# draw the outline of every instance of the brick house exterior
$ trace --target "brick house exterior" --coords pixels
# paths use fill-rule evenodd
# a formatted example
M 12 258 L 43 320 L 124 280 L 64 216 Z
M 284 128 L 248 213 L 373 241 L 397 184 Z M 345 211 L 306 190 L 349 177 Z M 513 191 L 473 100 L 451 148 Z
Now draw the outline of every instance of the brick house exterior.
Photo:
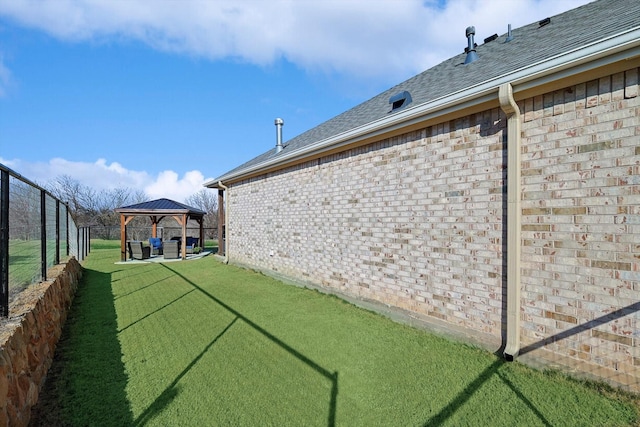
M 640 137 L 639 73 L 640 69 L 640 6 L 632 0 L 601 0 L 552 18 L 549 24 L 536 23 L 513 31 L 514 40 L 506 43 L 507 34 L 477 47 L 478 61 L 463 66 L 464 53 L 287 142 L 283 151 L 272 150 L 204 185 L 218 189 L 226 210 L 226 259 L 357 300 L 391 308 L 433 326 L 460 333 L 486 347 L 530 363 L 556 366 L 640 392 Z M 530 68 L 503 60 L 514 42 L 543 44 L 579 24 L 590 27 L 589 35 L 577 35 L 571 46 L 557 46 L 531 60 Z M 379 104 L 406 90 L 414 102 L 404 109 L 374 113 Z M 442 67 L 452 67 L 441 93 L 433 93 L 433 79 L 442 78 Z M 477 82 L 468 79 L 470 72 L 477 65 Z M 624 23 L 614 10 L 625 11 Z M 487 77 L 486 71 L 495 65 L 499 68 Z

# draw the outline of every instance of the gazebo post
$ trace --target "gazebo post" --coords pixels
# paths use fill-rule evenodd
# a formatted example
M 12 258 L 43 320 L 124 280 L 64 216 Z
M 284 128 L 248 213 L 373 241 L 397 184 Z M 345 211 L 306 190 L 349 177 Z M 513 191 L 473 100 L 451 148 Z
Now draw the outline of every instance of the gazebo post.
M 182 217 L 182 238 L 181 255 L 183 260 L 186 259 L 186 232 L 187 218 L 188 218 L 187 214 L 183 214 Z
M 122 214 L 120 215 L 121 221 L 121 261 L 126 261 L 126 246 L 125 248 L 126 242 L 125 244 L 126 236 L 126 227 L 125 216 L 126 215 Z
M 126 250 L 125 243 L 126 245 L 127 235 L 126 228 L 129 222 L 133 220 L 134 216 L 130 216 L 128 217 L 123 213 L 121 213 L 121 261 L 126 261 Z
M 152 226 L 152 237 L 155 238 L 157 237 L 157 217 L 155 216 L 151 216 Z

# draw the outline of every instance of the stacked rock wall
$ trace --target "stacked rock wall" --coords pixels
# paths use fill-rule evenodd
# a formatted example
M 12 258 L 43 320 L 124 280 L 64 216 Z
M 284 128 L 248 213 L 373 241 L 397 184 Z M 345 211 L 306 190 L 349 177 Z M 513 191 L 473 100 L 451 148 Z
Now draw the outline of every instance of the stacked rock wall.
M 1 320 L 0 327 L 0 425 L 25 426 L 29 423 L 32 407 L 36 404 L 40 390 L 53 359 L 55 347 L 61 335 L 65 320 L 82 273 L 81 266 L 75 258 L 70 258 L 67 262 L 53 267 L 48 273 L 51 280 L 32 285 L 17 297 L 10 305 L 10 318 Z

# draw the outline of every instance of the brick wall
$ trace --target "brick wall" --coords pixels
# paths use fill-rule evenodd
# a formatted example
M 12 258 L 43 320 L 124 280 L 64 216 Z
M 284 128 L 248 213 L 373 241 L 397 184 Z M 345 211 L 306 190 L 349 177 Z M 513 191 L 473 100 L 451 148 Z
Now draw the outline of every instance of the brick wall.
M 506 119 L 500 109 L 494 109 L 323 158 L 234 185 L 230 191 L 229 242 L 232 261 L 270 270 L 298 281 L 312 283 L 358 298 L 370 299 L 478 333 L 499 344 L 504 331 L 505 248 L 506 240 Z M 525 354 L 550 349 L 557 354 L 613 369 L 630 370 L 640 362 L 637 320 L 640 260 L 640 146 L 638 69 L 519 102 L 523 120 L 522 337 Z
M 638 68 L 584 83 L 527 100 L 523 104 L 523 178 L 522 263 L 523 340 L 532 350 L 543 344 L 554 353 L 578 360 L 585 360 L 612 371 L 624 382 L 627 373 L 633 374 L 640 369 L 640 102 L 638 96 Z
M 497 109 L 485 114 L 469 117 L 325 158 L 234 187 L 231 193 L 231 250 L 234 260 L 274 270 L 297 279 L 314 282 L 339 291 L 430 315 L 449 322 L 500 336 L 501 318 L 503 216 L 503 138 L 504 118 Z

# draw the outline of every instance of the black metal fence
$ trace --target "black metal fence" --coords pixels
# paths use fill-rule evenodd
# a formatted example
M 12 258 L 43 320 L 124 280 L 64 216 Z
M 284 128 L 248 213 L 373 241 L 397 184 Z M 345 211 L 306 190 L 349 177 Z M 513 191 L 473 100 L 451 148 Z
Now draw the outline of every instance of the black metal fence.
M 47 270 L 69 256 L 73 256 L 81 262 L 90 251 L 90 231 L 88 227 L 77 227 L 70 213 L 67 205 L 42 188 L 0 163 L 0 316 L 9 317 L 9 304 L 17 294 L 31 284 L 47 280 Z

